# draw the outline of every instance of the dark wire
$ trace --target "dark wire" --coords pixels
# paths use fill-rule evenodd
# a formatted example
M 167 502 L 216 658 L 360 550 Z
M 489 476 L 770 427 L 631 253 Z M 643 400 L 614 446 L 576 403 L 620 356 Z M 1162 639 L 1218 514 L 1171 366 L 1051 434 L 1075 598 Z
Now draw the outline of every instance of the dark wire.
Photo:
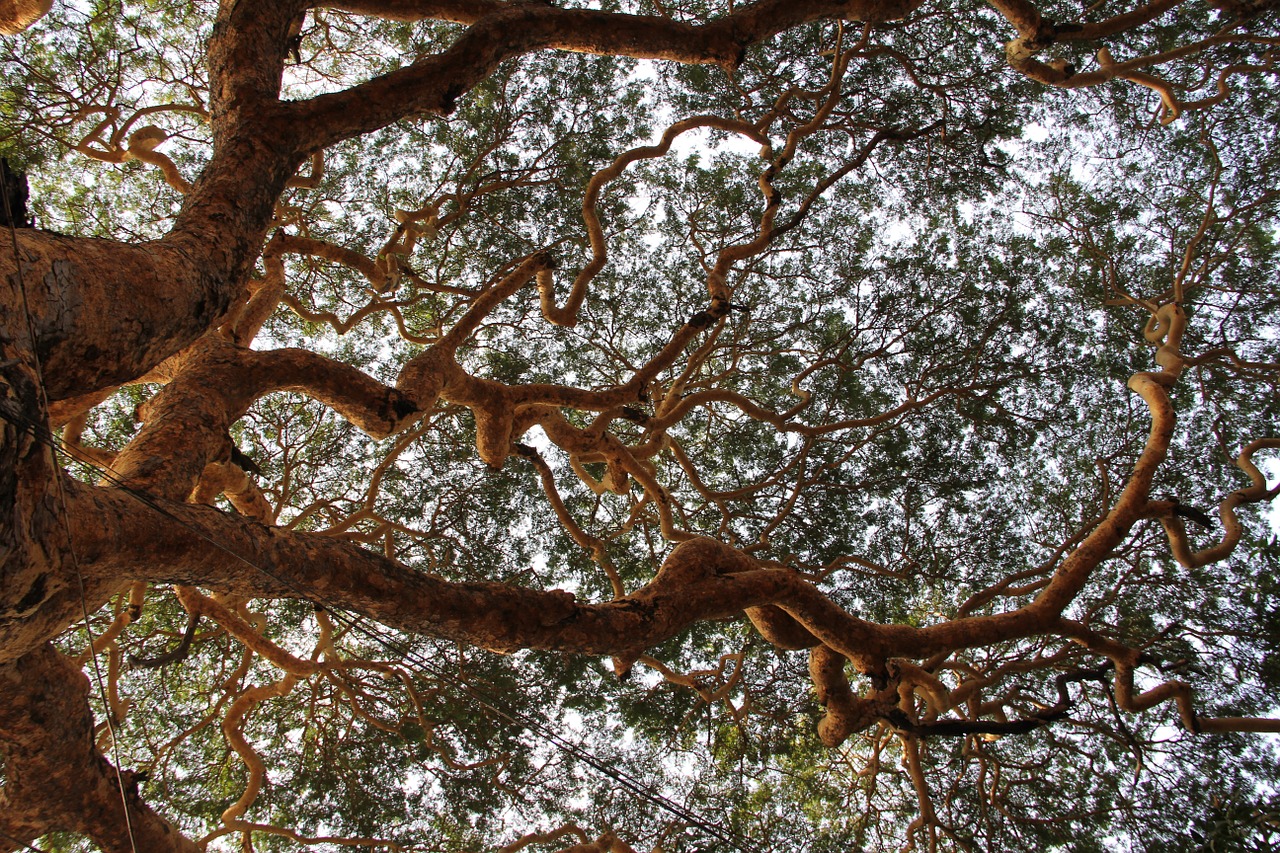
M 0 830 L 0 837 L 26 850 L 36 853 L 47 853 L 30 844 L 26 843 L 2 830 Z
M 361 621 L 314 593 L 254 562 L 173 513 L 158 503 L 147 493 L 129 486 L 113 472 L 100 466 L 75 448 L 64 442 L 42 425 L 33 422 L 23 414 L 6 411 L 7 407 L 0 406 L 0 416 L 30 431 L 41 442 L 87 468 L 144 505 L 187 530 L 206 542 L 290 590 L 304 600 L 323 608 L 341 625 L 413 664 L 420 671 L 466 694 L 483 707 L 509 722 L 538 733 L 559 750 L 578 759 L 627 790 L 661 809 L 744 853 L 758 853 L 751 844 L 707 821 L 694 812 L 652 789 L 639 780 L 600 759 L 583 747 L 565 739 L 553 728 L 537 719 L 502 705 L 501 700 L 441 670 L 409 648 L 365 626 Z
M 61 509 L 60 516 L 65 530 L 70 558 L 76 576 L 84 623 L 84 629 L 89 641 L 89 652 L 96 684 L 103 707 L 104 716 L 111 739 L 117 785 L 120 795 L 124 821 L 132 853 L 138 853 L 120 764 L 120 749 L 112 709 L 108 701 L 100 667 L 94 647 L 96 639 L 92 633 L 84 583 L 72 537 L 61 476 L 55 476 L 55 486 Z M 10 204 L 8 187 L 4 187 L 2 193 L 5 216 L 9 226 L 10 239 L 24 317 L 31 348 L 32 359 L 38 382 L 37 390 L 41 404 L 47 409 L 48 401 L 46 396 L 42 365 L 38 350 L 37 339 L 27 297 L 13 212 Z M 57 448 L 52 444 L 48 444 L 56 456 Z M 6 162 L 6 171 L 14 175 L 8 168 Z

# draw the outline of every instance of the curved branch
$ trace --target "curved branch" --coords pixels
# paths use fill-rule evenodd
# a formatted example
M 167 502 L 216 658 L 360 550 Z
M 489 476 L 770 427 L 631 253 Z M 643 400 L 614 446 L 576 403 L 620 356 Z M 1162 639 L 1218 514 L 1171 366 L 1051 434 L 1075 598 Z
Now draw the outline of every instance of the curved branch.
M 292 107 L 290 115 L 313 150 L 377 129 L 410 115 L 451 113 L 457 99 L 493 71 L 501 62 L 540 49 L 557 49 L 643 59 L 660 59 L 693 64 L 718 64 L 732 69 L 740 62 L 746 48 L 786 30 L 815 20 L 849 18 L 875 22 L 899 19 L 918 7 L 920 0 L 760 0 L 700 26 L 659 17 L 561 8 L 548 4 L 449 3 L 445 4 L 351 0 L 324 5 L 349 11 L 404 20 L 443 19 L 471 25 L 449 49 L 340 93 L 320 96 Z

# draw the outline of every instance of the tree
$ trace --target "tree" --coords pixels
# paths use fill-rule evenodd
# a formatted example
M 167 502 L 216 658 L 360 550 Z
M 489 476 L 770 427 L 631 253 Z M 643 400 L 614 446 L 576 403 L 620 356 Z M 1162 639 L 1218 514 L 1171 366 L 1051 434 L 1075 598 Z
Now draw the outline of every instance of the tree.
M 850 0 L 569 4 L 496 0 L 277 0 L 186 4 L 102 2 L 71 6 L 3 2 L 5 154 L 36 227 L 9 208 L 0 329 L 0 680 L 0 848 L 150 850 L 335 848 L 544 850 L 1194 848 L 1211 837 L 1261 847 L 1274 832 L 1276 700 L 1280 549 L 1261 509 L 1277 494 L 1258 466 L 1280 443 L 1274 59 L 1280 39 L 1272 4 L 1158 0 L 1139 6 Z

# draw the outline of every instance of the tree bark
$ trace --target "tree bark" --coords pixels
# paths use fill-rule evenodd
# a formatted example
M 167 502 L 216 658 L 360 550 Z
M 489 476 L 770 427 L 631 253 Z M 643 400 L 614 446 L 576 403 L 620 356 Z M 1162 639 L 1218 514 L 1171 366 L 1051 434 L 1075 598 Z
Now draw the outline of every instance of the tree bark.
M 136 851 L 195 853 L 199 848 L 151 810 L 139 797 L 136 775 L 126 770 L 119 774 L 94 746 L 94 721 L 88 706 L 89 681 L 77 666 L 46 644 L 20 659 L 0 666 L 0 686 L 6 699 L 0 703 L 0 743 L 4 753 L 6 778 L 0 830 L 27 843 L 51 831 L 68 831 L 86 835 L 108 853 L 132 853 Z

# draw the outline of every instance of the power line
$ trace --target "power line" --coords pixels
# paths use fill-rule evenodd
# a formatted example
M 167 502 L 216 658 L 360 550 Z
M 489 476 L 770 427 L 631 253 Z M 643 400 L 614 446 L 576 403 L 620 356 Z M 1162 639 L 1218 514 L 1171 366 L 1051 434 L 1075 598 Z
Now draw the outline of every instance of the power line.
M 147 493 L 134 488 L 113 472 L 99 465 L 77 449 L 65 443 L 43 425 L 35 423 L 20 412 L 14 412 L 0 400 L 0 416 L 32 432 L 38 441 L 90 470 L 152 510 L 294 593 L 300 598 L 324 609 L 349 631 L 364 637 L 412 664 L 417 670 L 457 689 L 497 716 L 539 734 L 558 750 L 574 757 L 623 788 L 673 816 L 744 853 L 758 853 L 749 842 L 707 821 L 695 812 L 647 786 L 640 780 L 599 758 L 589 750 L 565 738 L 548 724 L 504 704 L 500 699 L 441 670 L 410 648 L 368 627 L 341 608 L 328 602 L 324 597 L 260 565 L 173 513 Z
M 105 719 L 111 739 L 117 785 L 120 794 L 125 826 L 132 853 L 138 853 L 120 763 L 120 749 L 112 711 L 106 694 L 100 666 L 93 648 L 96 640 L 92 632 L 83 577 L 73 543 L 61 476 L 55 476 L 55 487 L 60 508 L 60 517 L 65 531 L 70 559 L 76 576 L 79 595 L 95 680 L 103 707 Z M 37 379 L 37 393 L 42 405 L 47 409 L 48 402 L 45 390 L 42 364 L 36 344 L 37 338 L 30 310 L 17 239 L 14 213 L 10 204 L 8 187 L 2 193 L 5 216 L 9 226 L 10 239 L 25 321 L 30 342 L 32 359 Z M 58 448 L 49 444 L 56 454 Z M 5 162 L 5 171 L 9 172 Z
M 0 837 L 1 837 L 23 849 L 37 853 L 47 853 L 30 844 L 26 843 L 4 831 L 0 829 Z

